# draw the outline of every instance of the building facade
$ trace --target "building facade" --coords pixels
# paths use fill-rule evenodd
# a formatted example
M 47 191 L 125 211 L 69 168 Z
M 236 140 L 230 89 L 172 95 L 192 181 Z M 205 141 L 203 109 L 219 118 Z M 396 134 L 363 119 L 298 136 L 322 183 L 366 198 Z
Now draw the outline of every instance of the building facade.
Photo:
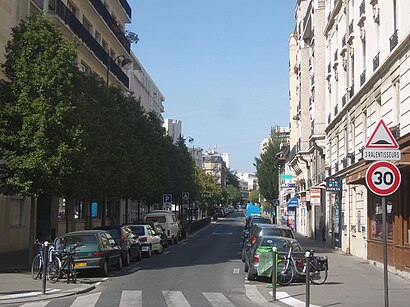
M 166 130 L 167 134 L 167 135 L 171 137 L 174 143 L 176 143 L 181 136 L 182 138 L 182 123 L 180 120 L 166 119 L 165 120 L 163 125 Z
M 381 209 L 381 198 L 368 190 L 365 183 L 365 174 L 371 162 L 363 159 L 363 151 L 368 139 L 379 121 L 383 119 L 398 142 L 402 156 L 400 161 L 395 162 L 401 171 L 402 183 L 398 191 L 387 198 L 388 260 L 390 270 L 409 277 L 410 270 L 410 212 L 408 182 L 409 178 L 410 112 L 410 2 L 405 0 L 384 1 L 380 0 L 298 0 L 296 7 L 296 22 L 295 31 L 290 37 L 290 108 L 291 124 L 290 151 L 286 161 L 296 179 L 296 190 L 300 203 L 297 208 L 297 218 L 303 219 L 302 211 L 305 202 L 308 214 L 305 218 L 308 229 L 307 234 L 332 246 L 339 247 L 347 254 L 352 254 L 380 265 L 383 261 Z M 329 188 L 329 182 L 337 183 L 338 189 Z M 303 135 L 306 130 L 310 131 L 309 135 Z

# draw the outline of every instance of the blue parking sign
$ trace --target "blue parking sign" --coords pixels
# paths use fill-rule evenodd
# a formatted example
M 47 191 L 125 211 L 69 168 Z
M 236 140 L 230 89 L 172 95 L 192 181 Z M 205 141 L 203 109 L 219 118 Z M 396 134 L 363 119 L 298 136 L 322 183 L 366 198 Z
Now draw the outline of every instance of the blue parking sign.
M 172 194 L 163 194 L 163 202 L 166 203 L 172 203 Z

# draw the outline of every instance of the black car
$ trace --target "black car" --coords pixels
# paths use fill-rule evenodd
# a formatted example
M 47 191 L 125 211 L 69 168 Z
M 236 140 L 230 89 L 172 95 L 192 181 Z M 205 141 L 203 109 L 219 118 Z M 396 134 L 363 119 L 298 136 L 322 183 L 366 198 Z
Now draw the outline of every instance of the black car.
M 141 246 L 137 235 L 134 234 L 133 231 L 126 226 L 100 226 L 93 229 L 100 230 L 104 230 L 111 234 L 117 244 L 121 247 L 122 253 L 123 265 L 128 266 L 132 259 L 141 260 L 142 256 L 141 251 Z
M 168 247 L 168 243 L 167 236 L 165 230 L 158 222 L 152 221 L 136 221 L 132 223 L 136 225 L 150 225 L 153 229 L 161 238 L 161 243 L 164 248 L 166 248 Z
M 256 241 L 258 237 L 265 236 L 275 236 L 288 238 L 295 239 L 294 233 L 288 226 L 273 224 L 266 224 L 254 223 L 250 228 L 248 233 L 245 233 L 242 254 L 242 261 L 245 262 L 245 256 L 247 251 Z

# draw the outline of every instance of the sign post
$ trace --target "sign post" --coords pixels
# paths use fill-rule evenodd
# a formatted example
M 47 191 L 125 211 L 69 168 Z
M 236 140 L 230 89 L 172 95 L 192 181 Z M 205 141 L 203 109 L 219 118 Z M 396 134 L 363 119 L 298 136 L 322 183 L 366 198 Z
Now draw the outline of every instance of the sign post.
M 383 247 L 384 283 L 384 297 L 385 307 L 389 307 L 388 288 L 388 274 L 387 267 L 388 263 L 387 258 L 387 209 L 385 197 L 394 193 L 399 188 L 401 181 L 401 176 L 400 172 L 396 166 L 388 161 L 399 161 L 401 158 L 401 153 L 397 142 L 383 120 L 381 120 L 367 142 L 365 150 L 363 152 L 363 158 L 366 160 L 379 161 L 370 165 L 366 173 L 366 184 L 371 191 L 377 195 L 381 196 L 382 204 L 383 241 Z

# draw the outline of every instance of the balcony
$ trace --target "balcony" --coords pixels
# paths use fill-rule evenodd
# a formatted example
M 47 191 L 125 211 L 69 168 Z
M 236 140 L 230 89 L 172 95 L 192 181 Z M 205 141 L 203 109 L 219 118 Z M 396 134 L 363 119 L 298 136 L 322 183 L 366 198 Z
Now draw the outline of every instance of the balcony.
M 389 41 L 390 39 L 390 51 L 391 51 L 397 46 L 398 42 L 398 30 L 396 29 L 393 34 L 390 38 Z
M 365 83 L 366 79 L 366 70 L 364 70 L 360 76 L 360 84 L 361 86 Z
M 51 0 L 49 3 L 49 11 L 56 14 L 63 23 L 72 30 L 72 31 L 94 54 L 106 67 L 108 59 L 110 60 L 110 70 L 118 79 L 124 86 L 128 88 L 129 84 L 129 79 L 119 66 L 112 60 L 104 49 L 91 34 L 76 17 L 67 7 L 61 0 Z
M 131 15 L 132 11 L 130 6 L 127 1 L 128 0 L 119 0 L 119 2 L 125 11 L 128 17 L 131 19 Z
M 89 0 L 90 2 L 103 19 L 108 26 L 116 37 L 127 51 L 129 54 L 130 52 L 130 43 L 129 41 L 122 30 L 118 25 L 116 21 L 112 16 L 107 9 L 100 0 Z
M 379 61 L 380 53 L 379 51 L 373 59 L 373 71 L 375 71 L 379 66 Z

